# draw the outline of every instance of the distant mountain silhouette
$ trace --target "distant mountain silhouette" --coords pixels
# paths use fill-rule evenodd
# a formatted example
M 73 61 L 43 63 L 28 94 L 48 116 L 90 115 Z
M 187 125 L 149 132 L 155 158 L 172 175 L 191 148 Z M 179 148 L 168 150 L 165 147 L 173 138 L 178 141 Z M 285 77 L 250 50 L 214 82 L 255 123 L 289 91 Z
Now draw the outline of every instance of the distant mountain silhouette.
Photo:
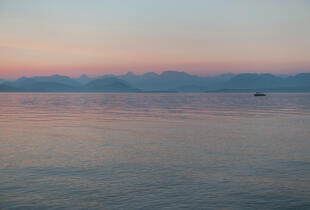
M 285 86 L 285 83 L 283 79 L 270 74 L 239 74 L 229 80 L 223 84 L 222 88 L 233 89 L 248 89 L 267 88 L 272 88 L 281 87 Z
M 310 73 L 303 73 L 292 76 L 281 75 L 245 73 L 235 75 L 231 73 L 214 76 L 205 77 L 189 74 L 185 72 L 170 71 L 166 71 L 160 74 L 152 72 L 146 73 L 142 75 L 136 75 L 130 72 L 124 75 L 107 75 L 95 78 L 90 78 L 86 75 L 76 78 L 71 78 L 66 76 L 58 75 L 35 77 L 28 78 L 24 77 L 20 78 L 15 81 L 8 81 L 0 80 L 0 92 L 6 92 L 14 91 L 17 92 L 104 92 L 241 92 L 270 91 L 279 92 L 292 91 L 299 92 L 310 91 Z
M 36 82 L 32 83 L 18 87 L 23 91 L 28 92 L 72 92 L 76 91 L 76 88 L 72 86 L 60 83 L 52 82 Z
M 140 90 L 131 86 L 130 84 L 123 80 L 116 78 L 112 77 L 110 78 L 106 78 L 96 79 L 90 82 L 81 88 L 81 90 L 85 91 L 102 92 L 139 92 Z
M 208 85 L 224 80 L 229 79 L 228 73 L 226 78 L 224 75 L 212 77 L 201 77 L 194 75 L 189 74 L 185 72 L 170 71 L 166 71 L 160 74 L 152 72 L 141 75 L 135 75 L 132 73 L 128 73 L 125 75 L 118 76 L 116 77 L 126 81 L 138 88 L 147 91 L 151 91 L 155 90 L 162 91 L 182 91 L 184 87 L 188 87 L 193 88 L 190 86 L 196 86 L 195 91 L 202 91 L 207 89 Z M 230 76 L 233 74 L 229 74 Z
M 86 84 L 93 80 L 94 79 L 90 78 L 85 74 L 82 75 L 78 78 L 75 80 L 82 84 Z
M 310 85 L 310 73 L 301 73 L 299 74 L 298 74 L 292 77 L 293 76 L 286 78 L 288 81 L 288 83 L 292 86 L 296 86 L 301 87 L 305 86 L 309 87 Z
M 0 84 L 5 83 L 3 82 L 8 82 L 6 80 L 2 79 L 0 79 Z
M 52 83 L 63 84 L 63 85 L 76 87 L 80 86 L 80 83 L 77 81 L 69 77 L 60 75 L 53 75 L 51 76 L 43 76 L 27 78 L 28 77 L 22 77 L 17 80 L 14 83 L 13 81 L 13 86 L 18 87 L 24 87 L 28 86 L 32 84 L 39 83 Z
M 20 92 L 20 89 L 13 87 L 10 86 L 5 84 L 0 84 L 0 92 Z
M 277 76 L 269 74 L 241 74 L 237 75 L 224 83 L 221 86 L 222 89 L 231 90 L 254 90 L 277 91 L 298 91 L 296 90 L 305 91 L 309 91 L 310 83 L 310 73 L 305 73 L 301 74 L 298 74 L 294 76 L 284 77 Z

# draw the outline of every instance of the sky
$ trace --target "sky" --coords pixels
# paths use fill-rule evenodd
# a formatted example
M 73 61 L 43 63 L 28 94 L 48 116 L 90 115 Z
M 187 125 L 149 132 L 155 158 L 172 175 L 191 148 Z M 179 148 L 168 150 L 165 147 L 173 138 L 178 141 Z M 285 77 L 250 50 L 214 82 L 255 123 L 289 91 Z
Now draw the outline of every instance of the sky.
M 247 72 L 283 74 L 293 74 L 310 71 L 310 1 L 306 0 L 109 0 L 0 0 L 0 78 L 11 79 L 26 76 L 60 74 L 76 77 L 84 73 L 90 76 L 97 76 L 107 74 L 123 74 L 129 71 L 139 74 L 152 71 L 159 73 L 166 70 L 184 71 L 200 75 L 212 75 L 230 72 L 235 73 Z

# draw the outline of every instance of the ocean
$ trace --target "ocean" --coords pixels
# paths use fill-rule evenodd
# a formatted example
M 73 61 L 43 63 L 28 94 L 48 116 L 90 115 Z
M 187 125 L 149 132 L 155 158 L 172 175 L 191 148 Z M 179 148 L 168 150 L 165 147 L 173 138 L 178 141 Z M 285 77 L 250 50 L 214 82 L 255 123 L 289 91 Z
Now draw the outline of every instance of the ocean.
M 190 93 L 186 94 L 180 93 L 0 93 L 0 209 L 310 209 L 310 93 L 270 93 L 265 97 L 255 97 L 250 93 Z

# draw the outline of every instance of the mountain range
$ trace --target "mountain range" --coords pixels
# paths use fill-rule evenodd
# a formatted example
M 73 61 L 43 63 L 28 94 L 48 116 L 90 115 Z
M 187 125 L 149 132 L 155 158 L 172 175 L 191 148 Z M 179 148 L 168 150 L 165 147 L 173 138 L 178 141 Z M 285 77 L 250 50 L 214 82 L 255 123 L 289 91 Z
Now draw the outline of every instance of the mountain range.
M 282 75 L 262 74 L 249 73 L 235 74 L 230 73 L 221 75 L 204 77 L 176 71 L 165 71 L 160 74 L 152 72 L 146 73 L 142 75 L 137 75 L 130 72 L 124 75 L 106 75 L 94 78 L 90 78 L 84 74 L 78 78 L 71 78 L 67 76 L 58 75 L 29 77 L 22 77 L 14 81 L 0 79 L 0 92 L 252 92 L 256 91 L 275 92 L 310 92 L 310 73 L 302 73 L 291 76 Z

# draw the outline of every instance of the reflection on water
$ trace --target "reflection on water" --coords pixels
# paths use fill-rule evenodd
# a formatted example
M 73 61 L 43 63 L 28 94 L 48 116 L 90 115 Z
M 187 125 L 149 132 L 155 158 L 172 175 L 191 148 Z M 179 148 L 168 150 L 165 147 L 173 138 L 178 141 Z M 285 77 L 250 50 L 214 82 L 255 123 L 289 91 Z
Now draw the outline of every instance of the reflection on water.
M 254 97 L 250 94 L 106 94 L 53 93 L 49 94 L 37 93 L 1 93 L 0 101 L 0 208 L 42 209 L 47 208 L 91 209 L 112 208 L 130 209 L 137 208 L 155 209 L 162 208 L 212 208 L 224 208 L 239 209 L 250 208 L 305 209 L 310 207 L 310 94 L 270 94 L 266 97 Z

